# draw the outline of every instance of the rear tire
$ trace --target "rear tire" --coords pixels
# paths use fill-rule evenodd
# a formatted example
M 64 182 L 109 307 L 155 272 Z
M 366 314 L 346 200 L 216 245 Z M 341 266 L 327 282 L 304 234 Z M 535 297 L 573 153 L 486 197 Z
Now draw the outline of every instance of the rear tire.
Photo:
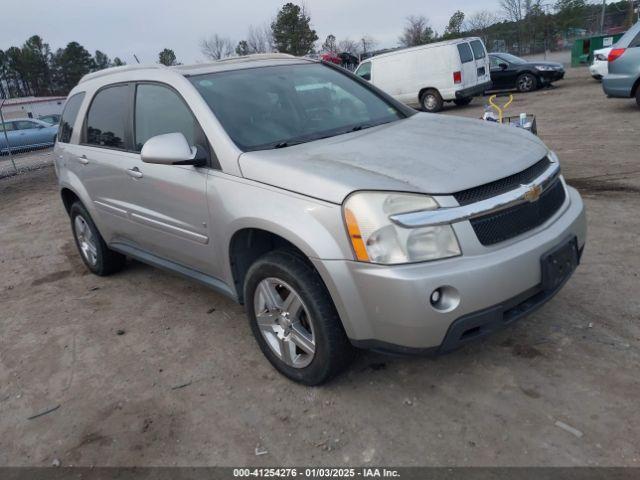
M 436 113 L 441 111 L 443 107 L 444 102 L 441 96 L 437 90 L 431 89 L 423 92 L 420 98 L 420 103 L 423 110 L 430 113 Z
M 75 242 L 81 257 L 88 269 L 93 273 L 100 276 L 108 276 L 121 270 L 125 266 L 126 260 L 125 256 L 108 248 L 104 240 L 84 206 L 79 202 L 75 202 L 71 207 L 70 211 L 71 227 Z
M 638 86 L 638 88 L 636 90 L 636 101 L 639 108 L 640 106 L 640 86 Z
M 516 86 L 519 92 L 524 93 L 530 92 L 536 90 L 538 87 L 538 80 L 533 74 L 529 73 L 524 73 L 518 77 L 516 82 Z
M 466 106 L 470 104 L 472 102 L 473 98 L 471 97 L 468 97 L 464 98 L 459 98 L 454 100 L 454 104 L 458 106 Z
M 344 331 L 339 317 L 332 300 L 318 273 L 303 259 L 294 253 L 282 250 L 268 253 L 253 264 L 247 274 L 244 289 L 244 299 L 251 329 L 262 352 L 273 366 L 283 375 L 296 382 L 311 386 L 320 385 L 344 370 L 353 359 L 354 351 Z M 294 300 L 297 307 L 292 306 Z

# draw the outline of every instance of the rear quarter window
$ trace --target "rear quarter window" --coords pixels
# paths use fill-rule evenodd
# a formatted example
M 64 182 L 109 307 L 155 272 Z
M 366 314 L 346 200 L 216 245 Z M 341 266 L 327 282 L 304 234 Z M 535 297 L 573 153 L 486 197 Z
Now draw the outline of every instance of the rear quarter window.
M 60 123 L 58 133 L 58 141 L 64 143 L 69 143 L 73 132 L 73 128 L 77 118 L 80 107 L 86 94 L 82 92 L 76 94 L 69 98 L 65 106 Z
M 461 62 L 464 64 L 465 63 L 472 62 L 474 59 L 473 54 L 471 48 L 468 43 L 462 43 L 457 45 L 458 50 L 460 55 Z

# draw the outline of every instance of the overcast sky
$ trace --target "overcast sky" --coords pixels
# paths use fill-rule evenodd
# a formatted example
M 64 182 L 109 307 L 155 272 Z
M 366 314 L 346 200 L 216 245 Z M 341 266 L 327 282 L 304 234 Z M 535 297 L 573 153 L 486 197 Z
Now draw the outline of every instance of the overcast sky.
M 0 49 L 22 44 L 31 34 L 40 34 L 53 50 L 76 40 L 92 53 L 99 48 L 112 58 L 118 56 L 128 63 L 134 62 L 133 53 L 137 54 L 141 62 L 156 62 L 158 52 L 164 48 L 173 48 L 181 63 L 192 63 L 203 60 L 198 44 L 203 37 L 216 33 L 230 38 L 235 44 L 245 36 L 248 26 L 269 23 L 286 0 L 107 0 L 22 0 L 18 1 L 2 0 L 0 11 Z M 322 41 L 331 32 L 340 40 L 346 37 L 357 39 L 366 33 L 374 38 L 380 47 L 395 46 L 406 17 L 410 15 L 424 15 L 438 32 L 442 32 L 453 12 L 459 9 L 468 14 L 482 9 L 499 10 L 498 0 L 452 0 L 447 2 L 432 0 L 305 0 L 314 28 Z

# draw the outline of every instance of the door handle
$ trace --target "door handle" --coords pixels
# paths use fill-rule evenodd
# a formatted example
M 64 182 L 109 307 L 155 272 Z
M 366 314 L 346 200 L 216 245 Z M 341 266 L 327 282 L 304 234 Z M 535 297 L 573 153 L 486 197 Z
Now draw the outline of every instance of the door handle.
M 138 179 L 143 177 L 143 173 L 137 168 L 139 167 L 133 167 L 135 168 L 127 169 L 127 174 L 132 177 Z
M 83 155 L 79 157 L 78 158 L 78 162 L 83 165 L 87 165 L 89 162 L 86 156 L 87 155 Z

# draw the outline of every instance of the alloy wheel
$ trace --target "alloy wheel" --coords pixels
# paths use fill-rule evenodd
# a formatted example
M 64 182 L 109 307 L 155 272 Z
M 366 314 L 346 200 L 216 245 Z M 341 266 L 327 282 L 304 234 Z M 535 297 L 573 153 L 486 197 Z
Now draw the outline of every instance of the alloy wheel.
M 277 278 L 266 278 L 259 283 L 254 294 L 254 310 L 258 327 L 265 341 L 274 354 L 288 366 L 300 369 L 308 366 L 314 359 L 316 348 L 316 339 L 312 319 L 299 294 L 287 283 Z
M 97 264 L 97 249 L 94 236 L 92 231 L 85 219 L 80 215 L 76 215 L 74 222 L 74 229 L 76 237 L 81 253 L 86 261 L 93 266 Z

